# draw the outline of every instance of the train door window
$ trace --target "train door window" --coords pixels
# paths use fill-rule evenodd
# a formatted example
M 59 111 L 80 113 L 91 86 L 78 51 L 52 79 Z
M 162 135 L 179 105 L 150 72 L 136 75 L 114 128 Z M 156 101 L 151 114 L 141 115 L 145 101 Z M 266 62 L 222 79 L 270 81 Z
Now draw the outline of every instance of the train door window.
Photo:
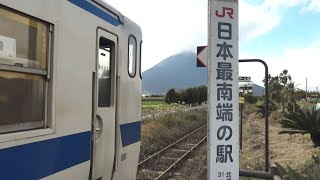
M 133 78 L 134 76 L 135 78 L 136 72 L 136 66 L 137 62 L 136 64 L 137 54 L 137 45 L 136 38 L 134 36 L 130 35 L 129 37 L 128 54 L 128 70 L 129 76 Z
M 140 59 L 139 67 L 139 71 L 140 77 L 142 80 L 142 68 L 141 70 L 142 66 L 142 40 L 140 43 L 140 58 L 139 61 Z
M 114 56 L 114 46 L 115 48 L 114 42 L 102 37 L 100 37 L 99 42 L 99 47 L 98 54 L 99 52 L 98 59 L 98 106 L 101 107 L 110 107 L 111 103 L 111 92 L 112 88 L 111 87 L 112 83 L 111 82 L 112 78 L 112 74 L 111 72 L 113 71 L 111 67 L 112 60 Z
M 1 26 L 0 31 L 0 113 L 0 133 L 4 133 L 41 128 L 47 127 L 47 98 L 49 78 L 48 55 L 50 36 L 49 28 L 50 24 L 29 16 L 4 7 L 0 5 L 0 22 Z

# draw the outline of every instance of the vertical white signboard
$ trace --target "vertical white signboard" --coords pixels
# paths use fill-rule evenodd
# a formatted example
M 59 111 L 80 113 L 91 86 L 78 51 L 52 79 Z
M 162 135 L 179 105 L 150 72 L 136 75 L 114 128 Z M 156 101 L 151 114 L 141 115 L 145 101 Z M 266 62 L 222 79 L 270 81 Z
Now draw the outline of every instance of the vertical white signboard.
M 209 84 L 209 159 L 208 164 L 209 168 L 208 179 L 213 180 L 239 180 L 239 99 L 238 70 L 238 0 L 209 0 L 209 40 L 208 38 L 209 46 L 208 50 Z

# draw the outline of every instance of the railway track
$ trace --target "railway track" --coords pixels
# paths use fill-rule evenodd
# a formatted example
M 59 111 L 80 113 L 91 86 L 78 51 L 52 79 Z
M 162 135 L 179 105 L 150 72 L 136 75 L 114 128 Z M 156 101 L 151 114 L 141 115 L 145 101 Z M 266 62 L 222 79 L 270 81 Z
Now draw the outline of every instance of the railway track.
M 179 173 L 175 172 L 179 164 L 181 164 L 187 160 L 191 152 L 201 145 L 204 142 L 206 142 L 207 134 L 207 123 L 192 132 L 183 137 L 177 141 L 173 143 L 145 159 L 138 163 L 138 168 L 137 179 L 142 180 L 150 180 L 167 179 L 172 178 L 175 176 L 179 176 Z

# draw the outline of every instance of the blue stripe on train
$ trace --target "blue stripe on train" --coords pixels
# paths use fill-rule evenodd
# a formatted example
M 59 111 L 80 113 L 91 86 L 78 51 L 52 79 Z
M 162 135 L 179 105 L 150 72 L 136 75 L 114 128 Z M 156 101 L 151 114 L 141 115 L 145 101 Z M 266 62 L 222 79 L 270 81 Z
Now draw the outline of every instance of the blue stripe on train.
M 91 131 L 80 133 L 38 142 L 2 149 L 0 151 L 0 179 L 25 180 L 31 180 L 40 179 L 49 176 L 58 172 L 90 160 L 90 151 Z M 141 121 L 120 125 L 122 145 L 124 147 L 134 143 L 140 141 L 141 137 Z
M 122 142 L 122 146 L 124 147 L 134 143 L 140 141 L 141 137 L 141 121 L 138 121 L 136 122 L 125 124 L 120 125 L 121 136 Z
M 76 165 L 90 160 L 90 148 L 91 132 L 90 131 L 67 136 L 57 138 L 28 144 L 13 147 L 0 150 L 0 179 L 25 180 L 33 180 L 42 178 L 53 174 Z
M 116 26 L 120 25 L 120 21 L 116 18 L 99 8 L 92 4 L 88 2 L 86 1 L 88 0 L 70 0 L 68 1 L 79 7 L 102 19 L 115 26 Z

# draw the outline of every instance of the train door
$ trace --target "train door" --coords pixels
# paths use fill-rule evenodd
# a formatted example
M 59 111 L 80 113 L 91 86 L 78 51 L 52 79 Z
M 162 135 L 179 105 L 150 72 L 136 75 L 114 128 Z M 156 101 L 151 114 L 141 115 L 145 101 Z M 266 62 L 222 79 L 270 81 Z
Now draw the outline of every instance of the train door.
M 116 115 L 115 117 L 116 109 L 116 85 L 117 43 L 117 37 L 98 28 L 97 35 L 97 47 L 96 74 L 94 78 L 95 83 L 93 91 L 93 139 L 92 146 L 93 144 L 92 157 L 93 160 L 92 165 L 92 175 L 94 180 L 111 179 L 114 164 L 115 148 L 115 139 Z

